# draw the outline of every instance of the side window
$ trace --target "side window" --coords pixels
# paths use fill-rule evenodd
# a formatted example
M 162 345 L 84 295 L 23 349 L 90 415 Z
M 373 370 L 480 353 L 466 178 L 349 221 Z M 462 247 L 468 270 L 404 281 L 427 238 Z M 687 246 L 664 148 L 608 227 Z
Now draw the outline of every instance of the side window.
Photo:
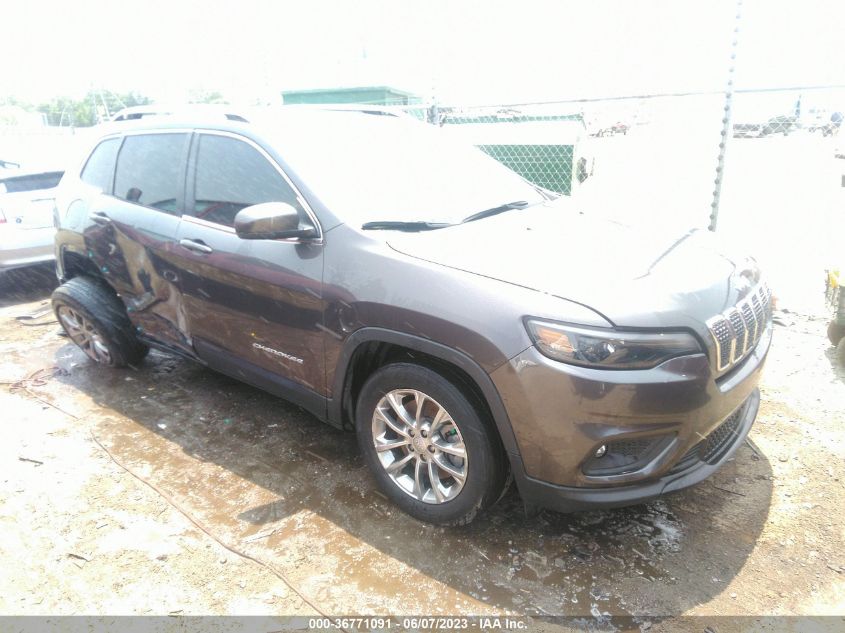
M 184 133 L 162 133 L 158 134 L 126 136 L 118 156 L 115 180 L 114 195 L 124 200 L 174 214 L 181 214 L 180 202 L 184 179 L 184 156 L 189 135 Z
M 244 207 L 267 202 L 285 202 L 301 210 L 295 193 L 275 167 L 257 150 L 245 142 L 229 137 L 205 134 L 200 136 L 197 155 L 194 206 L 188 211 L 189 215 L 230 227 L 234 226 L 234 216 Z
M 81 181 L 100 188 L 104 193 L 111 194 L 117 153 L 122 139 L 118 138 L 110 138 L 98 144 L 88 159 L 81 173 Z

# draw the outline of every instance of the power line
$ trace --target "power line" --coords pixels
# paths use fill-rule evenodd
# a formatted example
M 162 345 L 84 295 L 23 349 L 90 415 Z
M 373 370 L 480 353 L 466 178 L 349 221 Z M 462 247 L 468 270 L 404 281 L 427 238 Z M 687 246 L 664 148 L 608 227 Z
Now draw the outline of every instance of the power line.
M 503 108 L 512 107 L 577 103 L 610 102 L 617 101 L 655 99 L 660 98 L 725 95 L 725 90 L 712 90 L 708 91 L 681 91 L 612 96 L 561 99 L 557 100 L 513 103 L 502 103 L 490 105 L 475 105 L 471 107 L 499 107 Z M 731 91 L 735 94 L 793 92 L 828 90 L 845 90 L 845 84 L 829 84 L 825 85 L 811 85 L 789 86 L 745 88 L 736 88 Z

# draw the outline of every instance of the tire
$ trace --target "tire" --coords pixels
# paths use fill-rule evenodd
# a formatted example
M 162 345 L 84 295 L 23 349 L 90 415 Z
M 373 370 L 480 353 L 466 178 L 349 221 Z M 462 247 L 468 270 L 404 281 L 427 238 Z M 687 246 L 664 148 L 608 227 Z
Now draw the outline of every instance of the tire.
M 123 367 L 139 363 L 149 353 L 149 348 L 137 339 L 122 302 L 105 282 L 92 277 L 80 276 L 72 279 L 57 288 L 52 295 L 52 305 L 58 321 L 70 338 L 95 362 L 112 367 Z
M 845 337 L 839 341 L 835 351 L 835 357 L 841 366 L 845 367 Z
M 844 337 L 845 339 L 845 325 L 841 325 L 832 320 L 827 327 L 827 336 L 832 345 L 837 346 Z
M 462 391 L 436 371 L 415 364 L 395 363 L 378 369 L 363 385 L 356 408 L 356 432 L 362 453 L 382 492 L 401 509 L 418 520 L 439 525 L 465 525 L 472 521 L 478 512 L 494 504 L 502 495 L 508 480 L 509 466 L 500 440 L 488 420 Z M 415 426 L 404 424 L 391 401 L 401 407 Z M 422 402 L 422 415 L 416 416 L 417 402 Z M 450 473 L 463 473 L 462 479 Z M 404 429 L 405 435 L 398 433 L 396 429 Z M 376 442 L 382 446 L 382 450 L 376 450 Z

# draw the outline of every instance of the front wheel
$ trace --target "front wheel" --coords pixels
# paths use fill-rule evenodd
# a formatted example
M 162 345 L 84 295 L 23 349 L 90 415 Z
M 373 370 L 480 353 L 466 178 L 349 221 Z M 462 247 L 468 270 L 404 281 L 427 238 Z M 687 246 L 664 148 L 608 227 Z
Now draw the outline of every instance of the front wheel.
M 442 525 L 461 525 L 469 523 L 478 511 L 491 505 L 499 499 L 507 481 L 508 464 L 497 436 L 483 416 L 459 388 L 435 371 L 414 364 L 398 363 L 383 367 L 373 374 L 362 387 L 356 411 L 356 427 L 358 439 L 364 458 L 385 495 L 406 512 L 419 520 Z

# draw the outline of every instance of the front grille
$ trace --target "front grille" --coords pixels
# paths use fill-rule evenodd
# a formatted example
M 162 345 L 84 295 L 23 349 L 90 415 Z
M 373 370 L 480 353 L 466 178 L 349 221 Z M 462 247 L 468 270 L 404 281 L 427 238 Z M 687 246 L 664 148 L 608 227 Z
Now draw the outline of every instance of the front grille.
M 670 469 L 669 474 L 681 472 L 701 461 L 700 453 L 703 441 L 697 444 L 687 451 L 681 459 Z
M 736 364 L 751 351 L 759 340 L 772 318 L 771 301 L 771 291 L 764 282 L 753 289 L 751 293 L 736 305 L 706 322 L 716 346 L 717 370 L 723 371 Z
M 737 436 L 744 412 L 746 407 L 742 406 L 730 416 L 712 432 L 708 435 L 701 448 L 701 454 L 703 461 L 708 462 L 715 461 L 722 453 L 724 449 L 732 443 Z
M 743 418 L 747 408 L 747 403 L 744 403 L 708 435 L 686 452 L 670 471 L 670 474 L 681 472 L 700 462 L 712 463 L 718 461 L 728 447 L 732 445 L 738 435 Z

